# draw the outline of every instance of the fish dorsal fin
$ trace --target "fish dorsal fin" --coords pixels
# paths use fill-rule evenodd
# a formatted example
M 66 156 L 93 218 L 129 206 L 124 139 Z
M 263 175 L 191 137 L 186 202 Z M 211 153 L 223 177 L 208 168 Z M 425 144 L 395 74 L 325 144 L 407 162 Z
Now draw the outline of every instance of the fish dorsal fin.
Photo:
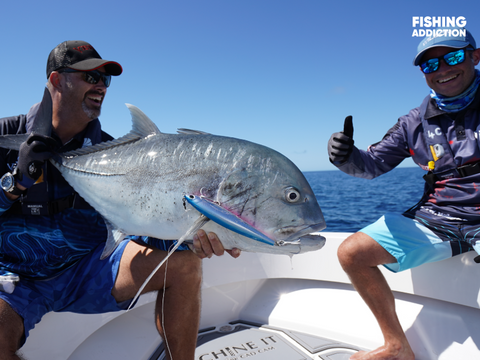
M 178 130 L 177 128 L 177 133 L 187 135 L 210 135 L 210 133 L 205 132 L 197 130 L 187 129 L 183 128 L 179 128 Z
M 134 133 L 142 137 L 146 137 L 151 135 L 160 134 L 161 132 L 151 119 L 143 113 L 140 109 L 135 106 L 130 104 L 126 104 L 131 114 L 132 118 L 132 129 L 130 133 Z
M 130 111 L 132 118 L 132 130 L 127 134 L 119 138 L 94 145 L 67 152 L 63 154 L 64 157 L 77 156 L 89 154 L 106 149 L 127 144 L 149 136 L 161 133 L 155 124 L 139 109 L 135 106 L 130 104 L 126 104 Z

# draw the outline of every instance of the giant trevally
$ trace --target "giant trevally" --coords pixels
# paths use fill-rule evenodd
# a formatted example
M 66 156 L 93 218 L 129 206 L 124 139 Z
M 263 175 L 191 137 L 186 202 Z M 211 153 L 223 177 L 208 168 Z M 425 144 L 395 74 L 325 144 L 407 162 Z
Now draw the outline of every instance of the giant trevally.
M 310 234 L 325 228 L 325 221 L 314 194 L 303 174 L 289 159 L 270 148 L 240 139 L 213 135 L 198 131 L 183 130 L 176 134 L 162 133 L 152 121 L 136 107 L 127 104 L 132 116 L 132 131 L 122 138 L 54 156 L 51 160 L 74 189 L 105 218 L 108 230 L 108 238 L 102 258 L 107 257 L 127 235 L 148 236 L 163 239 L 179 239 L 198 219 L 201 213 L 212 220 L 203 225 L 204 230 L 216 232 L 226 249 L 237 248 L 244 251 L 274 253 L 291 255 L 320 249 L 326 240 L 318 234 Z M 18 148 L 19 143 L 0 137 L 0 147 Z

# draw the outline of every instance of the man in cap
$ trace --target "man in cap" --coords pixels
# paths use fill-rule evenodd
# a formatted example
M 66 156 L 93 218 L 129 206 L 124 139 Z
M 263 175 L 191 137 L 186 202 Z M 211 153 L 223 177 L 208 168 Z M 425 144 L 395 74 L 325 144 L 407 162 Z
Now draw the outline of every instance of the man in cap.
M 18 351 L 37 322 L 49 311 L 85 313 L 101 313 L 126 309 L 145 279 L 167 254 L 169 244 L 158 239 L 124 240 L 106 260 L 99 260 L 107 237 L 106 226 L 101 216 L 75 192 L 54 166 L 47 161 L 53 151 L 64 152 L 113 139 L 102 130 L 98 118 L 111 78 L 123 72 L 119 63 L 102 59 L 91 44 L 81 41 L 65 41 L 50 52 L 47 64 L 47 88 L 43 102 L 33 106 L 27 114 L 0 119 L 0 134 L 30 134 L 18 152 L 0 149 L 1 185 L 0 200 L 1 229 L 0 234 L 0 359 L 19 359 Z M 155 318 L 158 330 L 168 343 L 171 356 L 176 360 L 193 359 L 199 322 L 201 273 L 201 258 L 223 254 L 223 247 L 215 235 L 199 231 L 194 242 L 196 251 L 177 251 L 169 258 L 167 276 L 161 269 L 148 284 L 144 292 L 159 290 Z M 33 132 L 49 105 L 51 95 L 52 126 L 51 137 Z M 239 256 L 238 250 L 232 256 Z
M 353 128 L 351 116 L 346 118 L 344 131 L 332 135 L 328 143 L 329 160 L 347 174 L 368 179 L 372 179 L 393 169 L 405 158 L 410 157 L 423 169 L 428 171 L 424 196 L 418 204 L 403 214 L 388 213 L 374 223 L 347 238 L 338 249 L 339 260 L 356 289 L 370 308 L 378 322 L 384 337 L 385 345 L 373 351 L 356 353 L 351 359 L 415 359 L 414 355 L 396 315 L 393 294 L 378 267 L 382 265 L 395 273 L 426 263 L 445 259 L 472 250 L 480 254 L 480 215 L 478 208 L 480 193 L 476 189 L 480 183 L 480 151 L 478 131 L 480 124 L 480 72 L 474 68 L 480 62 L 480 52 L 472 35 L 465 29 L 446 29 L 442 36 L 426 38 L 419 44 L 417 54 L 414 59 L 414 65 L 419 66 L 431 91 L 421 105 L 400 118 L 379 143 L 371 145 L 367 151 L 357 149 L 353 142 Z

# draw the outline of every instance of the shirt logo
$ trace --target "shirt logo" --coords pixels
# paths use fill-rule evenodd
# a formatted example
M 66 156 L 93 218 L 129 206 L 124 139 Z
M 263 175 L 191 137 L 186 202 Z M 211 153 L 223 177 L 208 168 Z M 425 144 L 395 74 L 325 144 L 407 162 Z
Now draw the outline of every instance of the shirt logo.
M 437 127 L 434 131 L 435 132 L 431 132 L 430 130 L 427 131 L 428 135 L 428 137 L 433 139 L 436 136 L 441 136 L 442 134 L 442 133 L 441 129 Z

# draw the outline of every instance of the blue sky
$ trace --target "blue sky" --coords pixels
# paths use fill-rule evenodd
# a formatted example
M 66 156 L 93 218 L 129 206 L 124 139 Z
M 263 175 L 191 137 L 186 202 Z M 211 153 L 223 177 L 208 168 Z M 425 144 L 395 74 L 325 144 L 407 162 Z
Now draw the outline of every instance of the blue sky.
M 134 104 L 144 111 L 163 132 L 172 133 L 181 127 L 201 130 L 220 135 L 236 137 L 266 145 L 286 155 L 303 171 L 333 170 L 326 153 L 327 142 L 331 134 L 342 129 L 345 116 L 353 115 L 356 145 L 361 149 L 379 140 L 399 117 L 420 104 L 429 91 L 421 72 L 411 64 L 421 38 L 413 37 L 412 16 L 465 16 L 467 27 L 480 43 L 480 22 L 478 18 L 480 3 L 476 0 L 457 2 L 438 0 L 434 2 L 405 0 L 401 1 L 231 0 L 79 1 L 2 1 L 1 12 L 2 56 L 0 60 L 2 77 L 0 117 L 27 113 L 32 104 L 41 100 L 46 79 L 45 70 L 48 53 L 63 40 L 84 40 L 90 42 L 105 59 L 119 61 L 125 72 L 113 80 L 104 103 L 101 119 L 104 129 L 117 138 L 130 130 L 130 115 L 124 103 Z M 402 166 L 414 166 L 409 159 Z

